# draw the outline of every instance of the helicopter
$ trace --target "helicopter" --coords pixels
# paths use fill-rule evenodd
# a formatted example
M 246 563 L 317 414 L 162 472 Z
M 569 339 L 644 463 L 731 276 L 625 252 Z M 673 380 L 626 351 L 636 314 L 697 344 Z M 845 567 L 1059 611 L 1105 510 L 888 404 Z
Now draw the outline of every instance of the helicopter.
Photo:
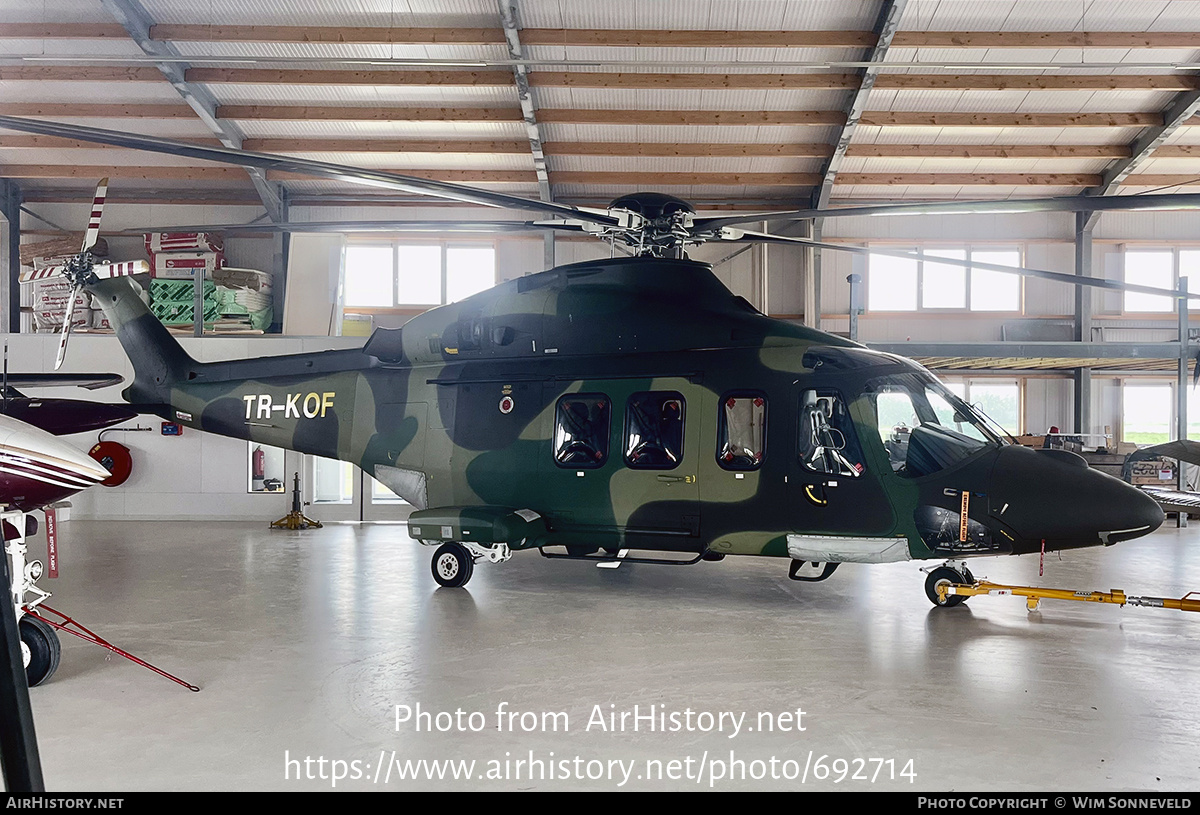
M 654 192 L 621 196 L 606 209 L 582 208 L 380 171 L 72 125 L 0 116 L 1 128 L 345 181 L 554 216 L 545 220 L 445 223 L 446 229 L 562 230 L 593 235 L 634 253 L 532 273 L 415 317 L 399 329 L 377 329 L 361 348 L 205 363 L 192 359 L 145 306 L 129 276 L 98 272 L 82 257 L 58 272 L 94 297 L 111 322 L 136 374 L 122 397 L 194 429 L 354 463 L 410 503 L 409 536 L 432 549 L 431 575 L 441 587 L 464 587 L 478 562 L 502 563 L 523 550 L 615 568 L 622 563 L 691 564 L 742 555 L 783 558 L 792 580 L 825 581 L 841 564 L 927 561 L 925 591 L 935 606 L 955 606 L 967 598 L 944 590 L 947 585 L 973 583 L 968 559 L 1112 545 L 1147 535 L 1163 524 L 1163 512 L 1151 497 L 1062 450 L 1035 450 L 1008 443 L 1004 432 L 911 359 L 871 350 L 845 338 L 763 315 L 720 283 L 708 264 L 688 259 L 686 249 L 707 241 L 784 243 L 842 250 L 840 245 L 745 230 L 744 223 L 876 214 L 1200 208 L 1200 195 L 1185 194 L 918 203 L 702 216 L 685 200 Z M 1069 283 L 1182 297 L 1180 292 L 1032 269 L 945 260 Z M 392 221 L 339 228 L 419 229 L 413 222 Z M 284 224 L 266 228 L 305 231 L 339 225 Z

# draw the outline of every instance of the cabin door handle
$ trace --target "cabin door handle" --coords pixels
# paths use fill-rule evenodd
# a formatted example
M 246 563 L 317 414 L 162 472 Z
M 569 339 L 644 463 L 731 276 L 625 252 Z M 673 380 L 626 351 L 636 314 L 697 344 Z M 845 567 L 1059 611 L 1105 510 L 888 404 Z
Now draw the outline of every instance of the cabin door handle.
M 679 483 L 684 481 L 684 478 L 679 476 L 659 475 L 657 477 L 658 481 L 666 483 Z

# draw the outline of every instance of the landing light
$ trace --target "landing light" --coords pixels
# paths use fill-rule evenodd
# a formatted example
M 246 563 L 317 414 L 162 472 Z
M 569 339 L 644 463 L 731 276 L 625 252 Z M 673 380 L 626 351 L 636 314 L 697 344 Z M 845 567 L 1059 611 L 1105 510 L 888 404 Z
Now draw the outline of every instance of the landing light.
M 42 576 L 44 568 L 41 561 L 35 560 L 26 565 L 25 571 L 26 579 L 30 582 L 35 582 Z

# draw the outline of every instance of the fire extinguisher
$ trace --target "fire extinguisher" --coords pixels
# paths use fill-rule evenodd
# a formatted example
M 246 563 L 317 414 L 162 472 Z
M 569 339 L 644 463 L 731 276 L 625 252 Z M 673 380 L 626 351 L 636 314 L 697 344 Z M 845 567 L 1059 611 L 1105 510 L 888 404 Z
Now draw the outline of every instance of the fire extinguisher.
M 252 453 L 252 460 L 251 464 L 252 474 L 252 489 L 255 491 L 262 491 L 266 488 L 264 487 L 265 473 L 265 454 L 261 446 L 257 446 Z

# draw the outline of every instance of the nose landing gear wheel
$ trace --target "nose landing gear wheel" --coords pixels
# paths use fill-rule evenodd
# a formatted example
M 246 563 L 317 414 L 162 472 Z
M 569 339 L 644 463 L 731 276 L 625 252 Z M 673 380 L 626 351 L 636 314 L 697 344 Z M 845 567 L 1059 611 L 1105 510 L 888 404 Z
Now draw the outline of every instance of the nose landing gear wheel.
M 935 606 L 942 607 L 953 607 L 964 603 L 968 598 L 962 595 L 949 595 L 942 599 L 938 594 L 937 589 L 938 585 L 961 584 L 971 585 L 975 582 L 972 574 L 964 567 L 961 572 L 953 567 L 943 566 L 929 572 L 925 584 L 925 589 L 928 597 Z
M 59 665 L 61 657 L 61 646 L 55 630 L 42 620 L 25 614 L 18 623 L 28 685 L 32 687 L 42 684 L 51 677 Z
M 448 542 L 440 546 L 434 553 L 431 564 L 432 575 L 439 586 L 453 588 L 462 587 L 469 581 L 473 573 L 474 559 L 464 546 L 453 542 Z

